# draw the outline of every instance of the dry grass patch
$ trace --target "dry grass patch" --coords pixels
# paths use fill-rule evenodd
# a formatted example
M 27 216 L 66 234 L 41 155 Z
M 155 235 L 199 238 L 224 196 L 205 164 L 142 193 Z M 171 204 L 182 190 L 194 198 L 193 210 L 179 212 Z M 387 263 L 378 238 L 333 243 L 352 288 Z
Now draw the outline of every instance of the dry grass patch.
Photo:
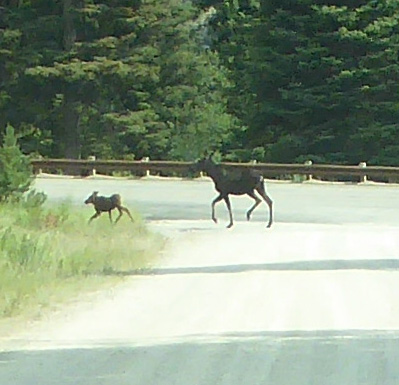
M 87 221 L 87 212 L 83 212 L 65 203 L 55 207 L 30 207 L 22 203 L 13 205 L 7 204 L 0 205 L 0 318 L 15 316 L 32 310 L 50 306 L 58 301 L 65 300 L 67 296 L 72 296 L 82 290 L 109 282 L 116 279 L 113 273 L 118 272 L 127 273 L 148 267 L 163 247 L 164 241 L 159 235 L 151 233 L 137 214 L 132 213 L 135 219 L 134 224 L 123 217 L 117 225 L 111 225 L 105 215 L 88 226 Z

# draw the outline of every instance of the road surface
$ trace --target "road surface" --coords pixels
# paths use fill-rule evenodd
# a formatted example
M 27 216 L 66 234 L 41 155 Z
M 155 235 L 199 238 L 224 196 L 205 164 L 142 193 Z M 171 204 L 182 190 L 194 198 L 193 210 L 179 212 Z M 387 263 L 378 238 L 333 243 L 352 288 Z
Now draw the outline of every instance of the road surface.
M 171 240 L 158 266 L 139 275 L 132 274 L 119 287 L 89 297 L 32 325 L 22 332 L 0 339 L 0 385 L 62 384 L 69 385 L 225 384 L 322 385 L 397 385 L 399 381 L 399 221 L 399 188 L 391 186 L 299 185 L 269 183 L 269 191 L 276 203 L 276 221 L 272 229 L 266 229 L 267 210 L 265 205 L 259 206 L 251 223 L 242 221 L 246 209 L 253 202 L 244 198 L 232 198 L 236 224 L 230 231 L 224 228 L 228 221 L 223 204 L 216 211 L 222 221 L 216 226 L 209 219 L 209 204 L 215 194 L 209 182 L 62 180 L 38 180 L 37 188 L 48 193 L 51 202 L 67 197 L 75 204 L 80 204 L 91 191 L 97 189 L 102 193 L 121 192 L 127 205 L 139 208 L 153 229 L 169 236 Z
M 367 224 L 398 225 L 399 193 L 399 185 L 388 185 L 384 186 L 366 185 L 361 186 L 337 184 L 312 184 L 268 183 L 267 190 L 275 202 L 276 222 L 284 223 L 352 224 L 356 223 Z M 36 188 L 47 193 L 50 202 L 68 199 L 75 204 L 84 207 L 83 200 L 94 190 L 98 190 L 101 194 L 106 195 L 119 192 L 128 206 L 137 208 L 148 220 L 202 220 L 208 220 L 210 216 L 210 201 L 217 196 L 212 184 L 209 180 L 201 181 L 181 181 L 150 179 L 127 181 L 123 179 L 99 179 L 95 180 L 65 179 L 37 179 Z M 232 197 L 232 204 L 236 220 L 244 220 L 246 211 L 254 202 L 248 197 Z M 261 205 L 253 212 L 252 221 L 267 221 L 267 210 L 265 205 Z M 223 202 L 218 204 L 217 209 L 218 216 L 227 222 L 228 218 Z M 85 208 L 90 215 L 92 208 Z

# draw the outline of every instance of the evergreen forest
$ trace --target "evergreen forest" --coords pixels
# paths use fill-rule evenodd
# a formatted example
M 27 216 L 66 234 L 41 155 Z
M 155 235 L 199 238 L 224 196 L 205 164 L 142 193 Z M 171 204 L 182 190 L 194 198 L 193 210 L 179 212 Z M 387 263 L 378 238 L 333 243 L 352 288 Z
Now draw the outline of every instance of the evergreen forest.
M 364 161 L 371 165 L 399 165 L 399 2 L 394 0 L 63 0 L 0 0 L 0 140 L 6 133 L 6 126 L 15 128 L 23 152 L 36 157 L 84 159 L 93 155 L 100 159 L 140 159 L 148 156 L 153 160 L 194 160 L 212 151 L 225 161 L 297 163 L 311 160 L 315 163 L 354 164 Z

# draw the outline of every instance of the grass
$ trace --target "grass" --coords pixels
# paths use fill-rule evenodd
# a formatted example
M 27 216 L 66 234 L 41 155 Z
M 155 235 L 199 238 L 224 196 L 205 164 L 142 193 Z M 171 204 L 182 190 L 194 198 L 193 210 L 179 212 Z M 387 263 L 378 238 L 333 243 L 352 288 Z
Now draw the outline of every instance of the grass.
M 88 225 L 87 220 L 93 210 L 79 210 L 66 203 L 54 207 L 30 206 L 25 203 L 0 205 L 0 318 L 15 316 L 41 309 L 75 295 L 84 290 L 118 280 L 116 272 L 128 272 L 147 267 L 156 257 L 164 242 L 160 236 L 150 232 L 137 214 L 132 213 L 135 219 L 134 224 L 124 215 L 115 227 L 110 224 L 108 218 L 105 214 Z

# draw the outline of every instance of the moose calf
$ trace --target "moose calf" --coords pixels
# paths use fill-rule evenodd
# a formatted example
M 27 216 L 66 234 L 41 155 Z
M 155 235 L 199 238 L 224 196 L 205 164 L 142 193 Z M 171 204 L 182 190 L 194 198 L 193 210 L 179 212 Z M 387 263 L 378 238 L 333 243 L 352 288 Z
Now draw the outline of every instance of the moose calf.
M 99 196 L 98 191 L 94 191 L 84 202 L 86 204 L 93 204 L 96 212 L 89 220 L 89 223 L 94 219 L 100 216 L 102 212 L 108 212 L 110 220 L 112 224 L 112 216 L 111 211 L 115 209 L 115 208 L 119 211 L 119 215 L 115 222 L 115 224 L 118 222 L 124 212 L 126 212 L 132 221 L 134 221 L 128 209 L 121 204 L 121 196 L 118 194 L 114 194 L 109 197 Z

